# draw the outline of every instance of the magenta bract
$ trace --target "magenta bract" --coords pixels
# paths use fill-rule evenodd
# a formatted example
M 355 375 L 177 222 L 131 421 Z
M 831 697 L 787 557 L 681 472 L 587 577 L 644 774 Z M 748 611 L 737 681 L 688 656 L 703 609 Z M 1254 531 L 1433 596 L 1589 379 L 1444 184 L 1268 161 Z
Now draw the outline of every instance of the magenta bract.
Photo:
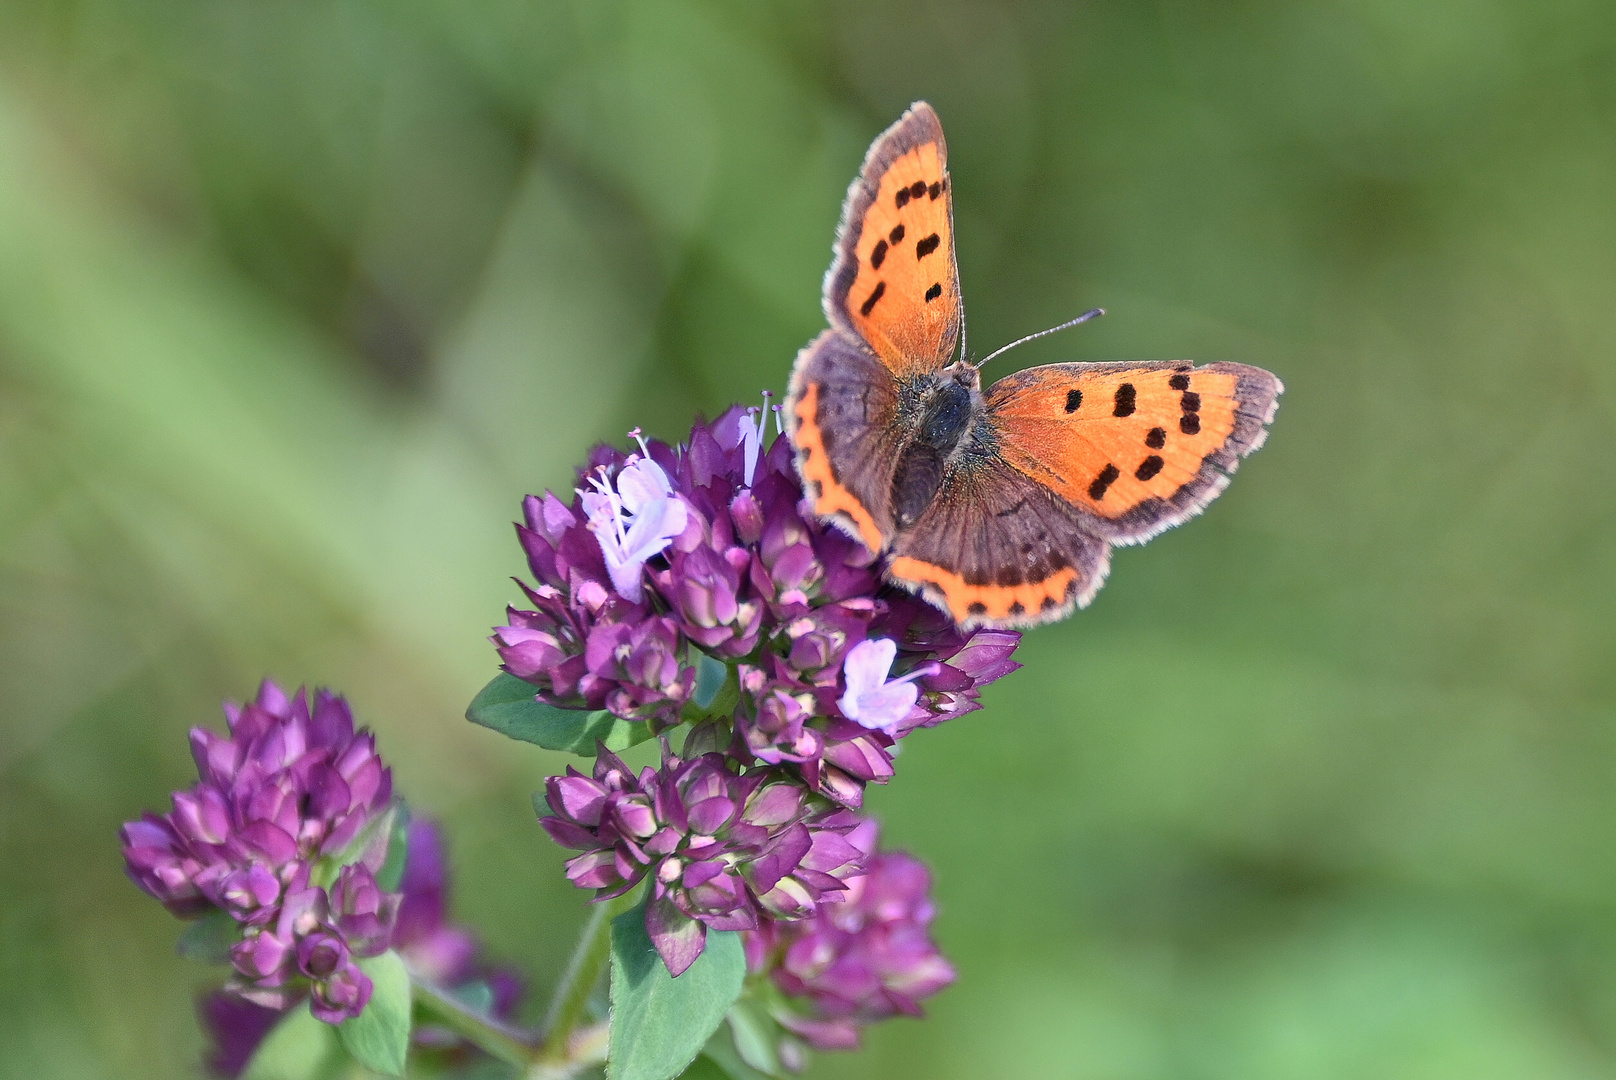
M 857 1046 L 862 1025 L 899 1014 L 921 1015 L 920 1002 L 954 982 L 955 972 L 930 939 L 929 926 L 935 914 L 927 869 L 917 860 L 902 852 L 881 852 L 866 859 L 864 873 L 848 878 L 846 899 L 798 922 L 770 922 L 745 935 L 749 965 L 753 973 L 766 973 L 791 1001 L 792 1009 L 776 1014 L 783 1025 L 820 1049 L 845 1049 Z
M 647 930 L 672 973 L 681 974 L 701 953 L 707 929 L 736 930 L 756 928 L 762 919 L 802 919 L 843 890 L 842 880 L 859 869 L 865 852 L 849 839 L 860 819 L 814 798 L 795 775 L 767 769 L 742 770 L 734 759 L 713 751 L 685 761 L 666 753 L 660 769 L 643 768 L 637 776 L 615 755 L 601 746 L 591 777 L 572 770 L 547 782 L 546 799 L 551 813 L 540 822 L 559 844 L 583 851 L 567 862 L 568 879 L 603 898 L 620 895 L 649 878 Z
M 415 819 L 408 826 L 406 858 L 399 894 L 376 893 L 381 902 L 398 901 L 388 945 L 402 955 L 413 974 L 452 991 L 478 981 L 486 983 L 492 992 L 491 1015 L 503 1019 L 512 1016 L 525 989 L 523 980 L 509 969 L 484 967 L 476 961 L 479 947 L 475 935 L 447 920 L 448 875 L 440 829 L 431 820 Z M 267 1033 L 284 1012 L 286 1005 L 264 1006 L 233 992 L 217 991 L 204 997 L 198 1007 L 214 1048 L 208 1062 L 210 1073 L 231 1080 L 240 1074 Z M 331 967 L 333 974 L 340 968 L 339 953 L 352 945 L 352 939 L 317 930 L 300 941 L 294 963 L 306 974 Z M 352 1004 L 357 982 L 327 977 L 328 988 L 311 1001 L 311 1009 L 346 1011 Z M 419 1025 L 411 1035 L 418 1045 L 446 1048 L 462 1045 L 461 1037 L 441 1027 Z M 333 889 L 332 909 L 345 910 L 350 889 L 344 888 L 340 899 Z M 361 884 L 351 890 L 356 905 L 372 894 Z M 278 957 L 266 956 L 273 966 Z
M 391 775 L 376 753 L 373 736 L 356 726 L 345 700 L 326 691 L 316 691 L 312 709 L 302 689 L 290 698 L 273 682 L 266 679 L 252 703 L 225 706 L 229 736 L 196 727 L 190 737 L 201 780 L 189 790 L 174 794 L 172 812 L 126 823 L 121 834 L 128 873 L 134 882 L 182 918 L 221 908 L 241 926 L 243 936 L 231 950 L 234 992 L 263 1006 L 279 1009 L 309 993 L 315 1014 L 332 1023 L 359 1013 L 370 996 L 371 985 L 354 960 L 386 949 L 400 899 L 379 889 L 372 875 L 386 853 L 386 834 L 374 836 L 361 851 L 349 851 L 391 805 Z M 340 869 L 329 891 L 309 882 L 315 866 L 343 855 L 360 860 Z

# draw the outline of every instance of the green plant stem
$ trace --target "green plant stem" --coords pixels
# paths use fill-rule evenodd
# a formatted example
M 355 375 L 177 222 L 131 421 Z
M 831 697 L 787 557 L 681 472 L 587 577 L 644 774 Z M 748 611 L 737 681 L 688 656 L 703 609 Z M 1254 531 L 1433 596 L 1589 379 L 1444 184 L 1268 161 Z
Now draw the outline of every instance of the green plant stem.
M 560 1064 L 568 1061 L 572 1035 L 584 1015 L 588 1000 L 610 957 L 611 941 L 610 926 L 614 917 L 632 906 L 631 894 L 594 904 L 566 971 L 554 994 L 545 1024 L 543 1042 L 535 1059 L 541 1063 Z
M 524 1067 L 533 1061 L 538 1050 L 538 1040 L 532 1034 L 501 1022 L 473 1009 L 442 988 L 412 973 L 411 982 L 414 1001 L 437 1022 L 500 1060 Z

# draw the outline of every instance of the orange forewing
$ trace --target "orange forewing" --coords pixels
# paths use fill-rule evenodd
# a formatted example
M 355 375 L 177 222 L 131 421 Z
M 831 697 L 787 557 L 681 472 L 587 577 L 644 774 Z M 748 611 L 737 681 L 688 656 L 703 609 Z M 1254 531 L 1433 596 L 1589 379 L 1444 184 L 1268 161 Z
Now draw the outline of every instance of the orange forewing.
M 857 272 L 846 293 L 846 312 L 853 326 L 893 372 L 899 376 L 942 368 L 949 360 L 957 342 L 960 308 L 945 150 L 940 141 L 924 143 L 897 157 L 873 183 L 876 194 L 857 223 Z
M 1004 435 L 1000 449 L 1007 463 L 1076 506 L 1108 520 L 1121 517 L 1152 499 L 1168 500 L 1199 477 L 1204 459 L 1225 447 L 1236 427 L 1238 377 L 1233 374 L 1181 365 L 1095 365 L 1091 372 L 1072 374 L 1080 365 L 1053 365 L 1017 373 L 988 389 L 988 406 Z

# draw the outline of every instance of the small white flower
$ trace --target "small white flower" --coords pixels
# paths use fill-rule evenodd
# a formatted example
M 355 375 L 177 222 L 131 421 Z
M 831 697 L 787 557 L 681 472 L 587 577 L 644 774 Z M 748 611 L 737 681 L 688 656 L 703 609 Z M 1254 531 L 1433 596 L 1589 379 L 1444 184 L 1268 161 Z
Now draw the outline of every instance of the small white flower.
M 890 731 L 908 716 L 918 700 L 919 690 L 911 681 L 927 673 L 929 667 L 923 667 L 897 679 L 886 680 L 897 653 L 897 643 L 890 639 L 868 639 L 851 648 L 844 661 L 845 692 L 838 702 L 843 715 L 868 729 Z
M 647 560 L 663 551 L 687 526 L 686 504 L 675 494 L 666 473 L 649 456 L 637 429 L 630 434 L 641 442 L 642 455 L 631 455 L 617 474 L 615 486 L 605 467 L 588 480 L 592 490 L 581 492 L 583 508 L 602 551 L 614 587 L 619 594 L 637 604 L 643 597 L 643 566 Z
M 754 484 L 756 467 L 760 458 L 762 445 L 771 408 L 769 400 L 772 396 L 770 391 L 764 390 L 764 404 L 762 408 L 748 408 L 741 423 L 741 434 L 744 468 L 743 475 L 745 484 L 749 487 Z M 778 430 L 783 430 L 779 406 L 772 406 Z

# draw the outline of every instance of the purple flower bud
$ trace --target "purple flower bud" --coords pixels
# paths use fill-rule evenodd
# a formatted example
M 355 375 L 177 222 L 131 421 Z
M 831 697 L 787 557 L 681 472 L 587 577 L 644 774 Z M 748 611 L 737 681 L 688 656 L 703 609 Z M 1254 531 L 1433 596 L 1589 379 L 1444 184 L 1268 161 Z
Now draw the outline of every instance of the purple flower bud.
M 389 943 L 402 898 L 399 894 L 387 893 L 379 888 L 370 870 L 361 863 L 343 867 L 329 894 L 330 917 L 354 953 L 359 956 L 373 956 L 385 951 Z
M 368 1003 L 373 991 L 373 983 L 352 961 L 345 961 L 329 975 L 312 984 L 309 1008 L 316 1018 L 332 1025 L 360 1014 Z
M 858 827 L 858 819 L 817 808 L 798 778 L 760 770 L 741 775 L 733 761 L 716 752 L 685 760 L 666 754 L 660 770 L 645 769 L 636 777 L 617 757 L 601 747 L 592 778 L 573 771 L 547 781 L 547 801 L 551 814 L 540 821 L 557 842 L 583 852 L 567 862 L 567 876 L 575 885 L 596 890 L 599 898 L 621 894 L 649 876 L 652 902 L 647 907 L 647 930 L 670 970 L 678 975 L 702 952 L 706 928 L 729 930 L 755 927 L 763 910 L 782 918 L 805 917 L 826 897 L 843 890 L 842 879 L 857 872 L 862 856 L 845 838 Z
M 936 910 L 929 897 L 930 877 L 922 864 L 904 853 L 888 852 L 867 857 L 863 873 L 847 879 L 847 897 L 842 903 L 820 907 L 811 917 L 793 923 L 767 922 L 745 936 L 749 965 L 754 974 L 766 972 L 791 1001 L 789 1010 L 775 1014 L 787 1028 L 820 1049 L 846 1049 L 858 1045 L 862 1025 L 899 1014 L 921 1015 L 920 1002 L 953 982 L 956 972 L 931 941 L 928 929 Z
M 870 730 L 835 715 L 835 686 L 813 686 L 794 681 L 789 664 L 777 657 L 771 661 L 776 677 L 771 679 L 763 670 L 742 665 L 740 669 L 741 698 L 735 714 L 736 752 L 743 760 L 794 765 L 809 788 L 843 806 L 855 808 L 862 804 L 864 786 L 870 782 L 884 783 L 893 773 L 890 749 L 894 738 L 882 730 Z
M 755 648 L 764 623 L 764 604 L 752 592 L 749 574 L 752 557 L 743 547 L 732 547 L 722 550 L 702 544 L 689 552 L 679 552 L 674 556 L 667 577 L 666 591 L 677 599 L 677 612 L 681 618 L 681 630 L 689 639 L 721 657 L 744 657 Z
M 349 961 L 349 952 L 345 942 L 340 934 L 317 932 L 301 938 L 297 946 L 298 967 L 301 973 L 316 981 L 328 979 Z
M 740 542 L 747 545 L 756 544 L 761 537 L 766 520 L 761 506 L 754 494 L 748 489 L 742 489 L 733 498 L 728 507 L 736 538 Z
M 226 909 L 237 921 L 252 924 L 263 923 L 274 916 L 281 893 L 281 882 L 269 868 L 256 864 L 245 868 L 231 871 L 219 879 L 214 893 L 220 906 Z
M 649 719 L 657 728 L 678 723 L 679 711 L 694 688 L 695 668 L 680 664 L 681 641 L 676 622 L 668 618 L 654 617 L 635 623 L 597 622 L 589 633 L 583 655 L 586 670 L 577 687 L 589 706 L 607 709 L 623 719 Z
M 417 819 L 410 823 L 407 835 L 407 854 L 401 886 L 402 899 L 393 929 L 392 944 L 416 971 L 439 985 L 453 988 L 474 980 L 480 975 L 475 963 L 478 946 L 475 937 L 464 929 L 447 923 L 448 877 L 443 845 L 438 827 L 431 820 Z
M 120 833 L 128 875 L 140 888 L 160 901 L 175 915 L 183 918 L 198 915 L 214 906 L 196 885 L 203 866 L 202 861 L 193 854 L 188 844 L 178 836 L 167 818 L 147 813 L 139 820 L 126 823 Z

